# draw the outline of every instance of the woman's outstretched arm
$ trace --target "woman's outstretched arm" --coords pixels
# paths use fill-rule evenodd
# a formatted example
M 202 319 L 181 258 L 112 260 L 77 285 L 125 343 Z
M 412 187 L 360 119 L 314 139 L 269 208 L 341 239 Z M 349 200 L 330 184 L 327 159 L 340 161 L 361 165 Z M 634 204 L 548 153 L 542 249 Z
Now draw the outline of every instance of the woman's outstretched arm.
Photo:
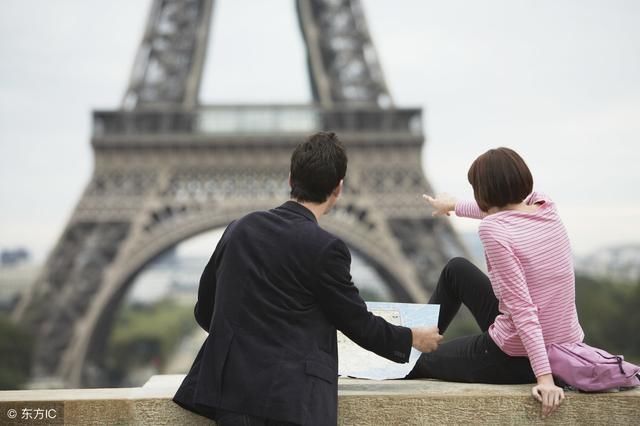
M 441 216 L 450 216 L 450 212 L 454 211 L 458 217 L 465 217 L 479 219 L 484 218 L 488 214 L 480 209 L 475 201 L 459 201 L 447 194 L 442 194 L 435 197 L 436 198 L 423 193 L 423 197 L 426 201 L 435 210 L 431 213 L 434 217 Z

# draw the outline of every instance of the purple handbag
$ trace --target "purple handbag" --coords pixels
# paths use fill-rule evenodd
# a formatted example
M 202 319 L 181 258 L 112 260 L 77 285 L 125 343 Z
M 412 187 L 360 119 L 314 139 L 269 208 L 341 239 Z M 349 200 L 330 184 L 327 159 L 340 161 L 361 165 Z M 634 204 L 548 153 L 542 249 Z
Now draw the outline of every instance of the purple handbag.
M 581 391 L 594 392 L 623 388 L 640 386 L 640 367 L 625 361 L 622 355 L 613 355 L 601 349 L 592 347 L 583 343 L 567 343 L 565 344 L 550 344 L 547 348 L 548 356 L 553 375 L 569 385 Z

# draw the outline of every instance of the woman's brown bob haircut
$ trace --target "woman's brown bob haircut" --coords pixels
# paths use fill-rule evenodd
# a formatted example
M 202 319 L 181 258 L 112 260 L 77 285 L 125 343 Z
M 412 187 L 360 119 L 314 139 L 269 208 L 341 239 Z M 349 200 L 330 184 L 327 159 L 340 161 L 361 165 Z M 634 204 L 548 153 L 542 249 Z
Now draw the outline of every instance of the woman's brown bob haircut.
M 492 149 L 479 156 L 472 164 L 468 172 L 468 179 L 473 188 L 475 200 L 482 211 L 486 212 L 493 207 L 501 208 L 509 204 L 516 204 L 522 202 L 533 190 L 533 179 L 530 171 L 523 159 L 514 151 L 508 148 L 502 148 Z

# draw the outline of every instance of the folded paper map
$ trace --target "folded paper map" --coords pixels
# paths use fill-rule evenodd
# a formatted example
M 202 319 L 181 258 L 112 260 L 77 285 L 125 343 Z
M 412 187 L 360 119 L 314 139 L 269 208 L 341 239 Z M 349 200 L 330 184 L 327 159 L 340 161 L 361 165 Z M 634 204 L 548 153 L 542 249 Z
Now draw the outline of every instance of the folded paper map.
M 353 342 L 343 334 L 338 331 L 339 374 L 343 376 L 378 380 L 403 378 L 411 371 L 421 353 L 412 347 L 409 363 L 400 364 L 386 359 L 364 349 Z M 408 327 L 431 326 L 437 325 L 440 305 L 426 304 L 373 302 L 367 302 L 368 310 L 394 324 Z

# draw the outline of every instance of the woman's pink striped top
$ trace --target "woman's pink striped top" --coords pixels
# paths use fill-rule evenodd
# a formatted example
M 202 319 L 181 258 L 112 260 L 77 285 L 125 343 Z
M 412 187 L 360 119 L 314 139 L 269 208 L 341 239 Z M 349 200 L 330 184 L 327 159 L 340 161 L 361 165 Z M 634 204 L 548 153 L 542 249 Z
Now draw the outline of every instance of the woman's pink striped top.
M 489 334 L 497 345 L 507 354 L 513 356 L 528 356 L 534 373 L 538 377 L 551 372 L 545 345 L 553 343 L 567 343 L 582 342 L 584 334 L 578 320 L 575 303 L 575 283 L 573 259 L 567 232 L 558 214 L 555 204 L 548 197 L 534 192 L 524 202 L 539 205 L 535 212 L 507 210 L 488 215 L 480 210 L 475 202 L 457 202 L 455 209 L 455 215 L 482 219 L 479 229 L 479 235 L 484 247 L 487 266 L 492 287 L 499 302 L 499 315 L 489 329 Z

